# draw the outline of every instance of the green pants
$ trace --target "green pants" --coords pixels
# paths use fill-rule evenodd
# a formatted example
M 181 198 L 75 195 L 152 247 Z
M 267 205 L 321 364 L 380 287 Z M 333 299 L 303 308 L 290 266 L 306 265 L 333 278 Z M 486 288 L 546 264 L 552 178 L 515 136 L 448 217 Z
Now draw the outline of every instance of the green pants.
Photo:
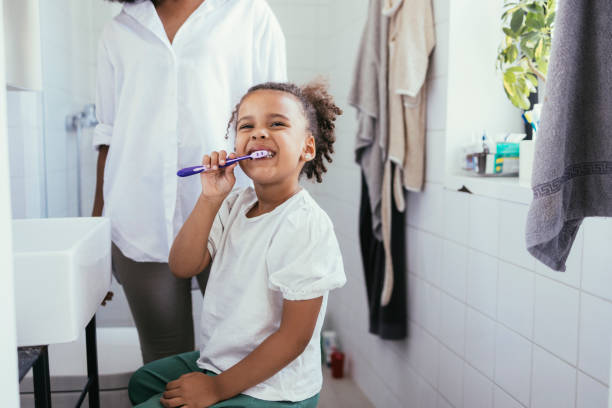
M 135 372 L 130 380 L 128 390 L 130 399 L 133 405 L 142 408 L 163 408 L 159 400 L 165 390 L 167 383 L 176 379 L 185 374 L 193 372 L 203 372 L 210 376 L 216 374 L 200 369 L 196 363 L 199 357 L 199 351 L 194 351 L 168 357 L 148 363 Z M 281 401 L 268 401 L 255 398 L 242 394 L 215 404 L 211 408 L 223 407 L 228 408 L 255 408 L 259 407 L 274 408 L 316 408 L 319 398 L 318 394 L 306 400 L 297 402 Z

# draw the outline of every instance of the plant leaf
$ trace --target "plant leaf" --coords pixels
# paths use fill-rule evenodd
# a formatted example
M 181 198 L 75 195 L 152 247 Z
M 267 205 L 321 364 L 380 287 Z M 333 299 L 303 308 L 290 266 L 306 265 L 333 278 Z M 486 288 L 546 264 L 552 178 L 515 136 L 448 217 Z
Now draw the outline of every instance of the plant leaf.
M 518 78 L 518 82 L 519 88 L 522 94 L 529 96 L 531 87 L 530 88 L 531 83 L 527 80 L 525 74 L 523 74 Z
M 539 13 L 543 13 L 544 11 L 542 5 L 540 5 L 536 3 L 530 3 L 532 4 L 528 4 L 526 8 L 528 12 Z
M 504 82 L 509 84 L 510 85 L 511 85 L 515 82 L 516 78 L 513 72 L 507 70 L 507 71 L 503 73 L 503 76 Z
M 525 102 L 526 98 L 525 98 L 518 92 L 514 89 L 510 96 L 510 99 L 513 104 L 517 107 L 521 109 L 526 109 L 525 106 Z M 529 106 L 528 100 L 527 101 L 527 110 Z M 514 88 L 516 87 L 511 87 Z
M 508 48 L 506 54 L 506 61 L 509 62 L 514 62 L 518 57 L 519 51 L 518 53 L 518 48 L 514 44 L 509 47 Z
M 525 19 L 525 25 L 530 28 L 534 30 L 538 30 L 542 28 L 543 27 L 543 23 L 542 22 L 536 13 L 530 13 L 532 12 L 528 13 Z
M 530 42 L 534 40 L 535 39 L 540 37 L 540 33 L 537 31 L 533 31 L 524 35 L 523 38 L 524 38 L 526 42 Z
M 510 28 L 504 27 L 503 26 L 503 31 L 508 37 L 513 38 L 517 38 L 517 33 L 513 32 Z
M 528 98 L 529 94 L 529 93 L 525 94 L 520 94 L 519 96 L 520 100 L 519 107 L 524 110 L 529 110 L 531 106 L 531 104 Z
M 531 73 L 527 73 L 525 76 L 531 83 L 535 87 L 539 86 L 538 85 L 538 81 L 537 77 L 533 74 Z
M 520 75 L 524 73 L 525 71 L 523 67 L 519 65 L 520 66 L 514 66 L 507 69 L 506 72 L 511 74 L 514 75 L 518 74 Z
M 523 18 L 525 14 L 525 13 L 521 8 L 513 13 L 512 18 L 510 23 L 510 27 L 513 32 L 518 33 L 518 32 L 520 28 L 523 23 Z
M 549 63 L 547 60 L 543 60 L 539 65 L 538 63 L 538 68 L 546 78 Z
M 520 45 L 520 49 L 524 55 L 533 60 L 534 58 L 534 52 L 532 44 L 530 47 L 530 44 L 524 36 L 523 38 L 521 38 L 519 43 Z
M 543 39 L 540 39 L 536 48 L 535 49 L 535 59 L 538 61 L 542 60 L 543 53 L 544 43 Z

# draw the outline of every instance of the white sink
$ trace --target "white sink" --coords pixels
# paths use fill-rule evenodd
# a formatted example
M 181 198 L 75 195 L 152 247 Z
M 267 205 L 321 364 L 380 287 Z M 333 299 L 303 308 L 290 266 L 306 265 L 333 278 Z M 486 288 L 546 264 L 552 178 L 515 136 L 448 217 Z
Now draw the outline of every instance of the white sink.
M 26 346 L 70 342 L 78 338 L 106 295 L 111 283 L 111 253 L 110 220 L 99 217 L 84 217 L 80 218 L 58 218 L 13 220 L 13 241 L 17 334 L 17 346 Z

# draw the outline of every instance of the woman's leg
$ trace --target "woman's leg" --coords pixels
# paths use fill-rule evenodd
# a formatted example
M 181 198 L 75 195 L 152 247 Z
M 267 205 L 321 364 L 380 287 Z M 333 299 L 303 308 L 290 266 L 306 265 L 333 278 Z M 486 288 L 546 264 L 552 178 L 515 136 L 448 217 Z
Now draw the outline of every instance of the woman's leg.
M 124 256 L 118 248 L 113 244 L 112 252 L 113 258 L 113 263 L 117 277 L 125 292 L 138 333 L 144 364 L 169 356 L 194 350 L 194 335 L 190 286 L 190 279 L 177 279 L 170 271 L 167 263 L 143 262 L 136 262 Z
M 178 379 L 182 375 L 200 370 L 196 363 L 199 357 L 199 351 L 194 351 L 168 357 L 158 360 L 146 364 L 135 372 L 130 379 L 128 389 L 128 393 L 132 404 L 137 405 L 142 408 L 149 407 L 160 407 L 159 398 L 164 391 L 168 382 Z

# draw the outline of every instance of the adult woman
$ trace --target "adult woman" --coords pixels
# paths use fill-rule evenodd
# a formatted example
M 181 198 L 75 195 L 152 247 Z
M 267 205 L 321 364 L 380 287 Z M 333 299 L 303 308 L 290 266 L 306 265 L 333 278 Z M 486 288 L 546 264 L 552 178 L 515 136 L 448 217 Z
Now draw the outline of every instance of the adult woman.
M 274 16 L 264 0 L 118 0 L 125 3 L 122 10 L 105 28 L 99 46 L 97 92 L 98 124 L 94 137 L 94 145 L 99 148 L 98 176 L 93 214 L 109 216 L 112 222 L 113 258 L 116 276 L 123 286 L 138 330 L 144 362 L 195 349 L 191 308 L 190 281 L 174 278 L 167 267 L 168 253 L 174 238 L 196 202 L 201 189 L 196 177 L 178 181 L 175 173 L 178 168 L 199 163 L 204 153 L 213 150 L 233 150 L 233 140 L 225 140 L 225 126 L 232 110 L 242 94 L 254 83 L 286 80 L 286 62 L 284 37 Z M 202 292 L 206 282 L 206 273 L 201 273 L 198 279 Z

